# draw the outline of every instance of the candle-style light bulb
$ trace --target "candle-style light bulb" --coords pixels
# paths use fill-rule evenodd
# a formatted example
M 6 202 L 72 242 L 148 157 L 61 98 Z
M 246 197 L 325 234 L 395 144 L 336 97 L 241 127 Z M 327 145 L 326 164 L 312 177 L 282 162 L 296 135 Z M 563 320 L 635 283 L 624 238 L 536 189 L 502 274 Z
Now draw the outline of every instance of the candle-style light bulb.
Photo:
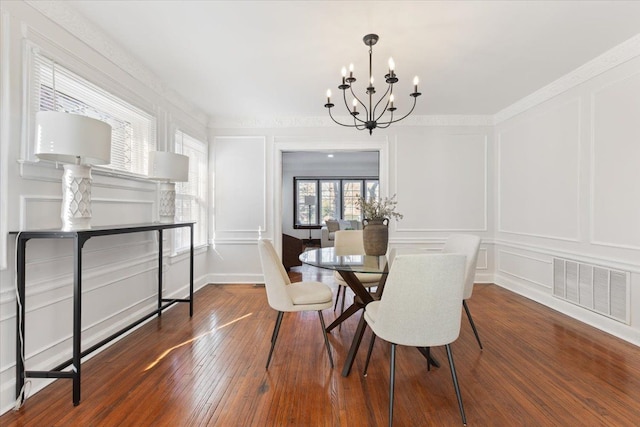
M 345 84 L 346 74 L 346 67 L 343 66 L 341 70 L 342 78 L 342 82 L 343 86 Z
M 326 93 L 327 99 L 327 104 L 330 104 L 331 91 L 329 88 Z
M 394 96 L 392 93 L 389 98 L 390 103 L 390 107 L 393 108 L 394 100 Z
M 419 80 L 418 76 L 415 76 L 413 80 L 414 88 L 414 93 L 417 93 L 418 91 L 418 86 Z
M 353 109 L 354 114 L 356 112 L 357 104 L 358 103 L 356 99 L 354 98 L 352 101 Z
M 370 78 L 370 85 L 373 86 L 374 82 L 374 78 L 372 75 Z
M 350 79 L 351 78 L 353 77 L 354 66 L 352 62 L 349 66 Z
M 389 73 L 392 75 L 395 69 L 395 63 L 392 57 L 390 57 L 388 62 L 389 68 Z

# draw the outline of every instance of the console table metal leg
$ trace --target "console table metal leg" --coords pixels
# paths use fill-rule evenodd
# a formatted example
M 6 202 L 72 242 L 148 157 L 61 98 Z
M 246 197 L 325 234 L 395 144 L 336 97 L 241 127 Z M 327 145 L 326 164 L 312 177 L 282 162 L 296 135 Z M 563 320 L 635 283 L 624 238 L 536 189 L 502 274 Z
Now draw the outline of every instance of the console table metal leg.
M 192 223 L 190 226 L 190 286 L 189 303 L 190 317 L 194 316 L 193 315 L 193 290 L 194 268 L 194 227 Z
M 75 254 L 74 261 L 74 269 L 73 316 L 73 361 L 72 365 L 73 375 L 73 403 L 75 407 L 80 403 L 81 389 L 81 317 L 82 285 L 81 281 L 82 263 L 82 247 L 85 242 L 76 235 L 74 239 L 74 250 Z
M 162 314 L 161 306 L 162 308 L 162 291 L 163 271 L 162 273 L 163 267 L 163 230 L 159 228 L 158 233 L 158 316 L 160 317 Z
M 18 292 L 16 304 L 16 312 L 18 316 L 18 320 L 16 323 L 16 399 L 20 398 L 24 399 L 21 393 L 25 380 L 24 354 L 25 324 L 25 267 L 26 243 L 28 239 L 17 238 L 17 255 L 16 259 L 17 267 L 17 280 Z

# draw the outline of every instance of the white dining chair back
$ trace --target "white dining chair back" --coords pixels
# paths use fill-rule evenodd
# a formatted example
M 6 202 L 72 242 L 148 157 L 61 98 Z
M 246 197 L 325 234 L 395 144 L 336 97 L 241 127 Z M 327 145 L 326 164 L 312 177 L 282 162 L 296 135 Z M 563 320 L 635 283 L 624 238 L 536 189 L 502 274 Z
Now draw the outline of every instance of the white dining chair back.
M 287 273 L 279 259 L 277 254 L 273 246 L 270 242 L 263 240 L 259 240 L 259 249 L 267 296 L 269 305 L 274 309 L 280 311 L 292 311 L 293 307 L 293 303 L 287 291 L 286 286 L 290 285 L 291 283 Z
M 465 234 L 453 234 L 448 237 L 445 243 L 442 253 L 458 253 L 466 255 L 465 276 L 464 299 L 469 299 L 472 295 L 476 270 L 478 254 L 481 240 L 478 236 Z
M 334 237 L 334 246 L 336 255 L 364 255 L 365 253 L 363 241 L 363 230 L 340 230 L 335 232 Z
M 467 300 L 471 298 L 473 292 L 477 261 L 480 244 L 480 239 L 478 236 L 466 234 L 451 234 L 448 238 L 442 251 L 444 253 L 457 253 L 466 255 L 465 278 L 465 283 L 463 297 L 463 306 L 475 336 L 480 348 L 484 349 L 468 305 Z
M 453 342 L 459 335 L 464 271 L 464 256 L 453 254 L 413 254 L 396 256 L 389 273 L 381 300 L 373 302 L 366 306 L 365 316 L 375 334 L 387 341 L 406 346 L 423 347 L 439 346 Z M 371 316 L 371 310 L 375 310 L 375 317 Z
M 335 254 L 340 256 L 351 255 L 365 255 L 363 240 L 363 230 L 339 230 L 334 233 L 334 248 Z M 366 288 L 376 287 L 382 278 L 381 274 L 375 273 L 359 273 L 355 273 L 357 278 Z M 334 271 L 334 278 L 339 286 L 334 307 L 334 312 L 337 306 L 339 298 L 342 293 L 341 313 L 344 312 L 346 290 L 347 284 L 338 271 Z

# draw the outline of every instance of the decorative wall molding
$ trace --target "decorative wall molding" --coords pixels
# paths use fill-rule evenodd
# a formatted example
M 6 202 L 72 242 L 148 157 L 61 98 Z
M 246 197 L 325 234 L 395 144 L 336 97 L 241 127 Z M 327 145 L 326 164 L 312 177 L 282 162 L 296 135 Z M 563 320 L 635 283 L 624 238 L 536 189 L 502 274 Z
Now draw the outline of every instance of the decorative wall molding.
M 46 1 L 24 0 L 29 5 L 51 19 L 73 35 L 84 42 L 88 46 L 98 52 L 134 78 L 148 87 L 183 111 L 200 121 L 201 125 L 206 125 L 207 118 L 206 114 L 189 103 L 178 94 L 170 88 L 136 59 L 94 26 L 85 18 L 71 7 L 60 1 Z
M 20 195 L 19 220 L 19 230 L 26 230 L 32 228 L 44 228 L 59 227 L 59 216 L 46 216 L 46 221 L 55 221 L 55 223 L 48 222 L 45 224 L 39 224 L 35 226 L 28 224 L 28 214 L 30 204 L 39 203 L 44 203 L 55 204 L 59 213 L 59 206 L 62 202 L 62 196 L 42 195 Z M 155 201 L 151 200 L 131 199 L 117 199 L 97 198 L 93 197 L 92 202 L 93 217 L 97 217 L 95 206 L 102 204 L 109 205 L 147 206 L 148 210 L 148 218 L 152 218 L 154 214 Z M 96 222 L 95 225 L 101 225 Z
M 1 22 L 0 29 L 0 236 L 6 236 L 8 232 L 8 167 L 10 132 L 11 109 L 10 106 L 10 72 L 9 68 L 10 60 L 10 50 L 8 46 L 11 28 L 10 21 L 10 14 L 6 11 L 2 11 L 0 18 Z M 0 271 L 7 269 L 7 239 L 0 239 Z
M 134 174 L 128 174 L 120 171 L 116 171 L 98 166 L 93 166 L 91 172 L 93 179 L 92 186 L 104 188 L 138 191 L 147 193 L 156 191 L 157 183 L 149 180 L 148 178 Z M 34 162 L 26 160 L 19 160 L 20 176 L 26 180 L 60 183 L 62 178 L 62 164 L 46 161 L 42 161 Z
M 502 247 L 525 251 L 545 256 L 576 260 L 574 261 L 590 264 L 597 265 L 616 270 L 627 271 L 634 273 L 640 274 L 640 264 L 629 261 L 625 261 L 618 258 L 609 258 L 601 256 L 595 257 L 592 255 L 574 251 L 560 250 L 556 248 L 519 242 L 513 242 L 502 239 L 494 239 L 493 242 L 497 252 Z
M 493 122 L 497 125 L 550 99 L 595 77 L 631 59 L 640 56 L 640 34 L 639 34 L 613 48 L 569 73 L 518 101 L 510 106 L 500 111 L 493 116 Z
M 498 271 L 521 280 L 534 284 L 542 288 L 546 289 L 551 290 L 552 286 L 553 285 L 540 282 L 524 276 L 515 272 L 510 271 L 502 267 L 502 263 L 500 261 L 502 255 L 507 255 L 533 261 L 544 264 L 551 265 L 551 261 L 549 261 L 539 258 L 510 251 L 498 250 L 497 252 L 499 256 L 496 257 L 498 266 Z
M 224 236 L 235 233 L 258 233 L 258 229 L 265 230 L 267 226 L 268 201 L 270 201 L 267 192 L 268 187 L 267 174 L 267 138 L 263 136 L 219 136 L 214 138 L 213 145 L 213 166 L 214 176 L 224 176 L 225 180 L 232 181 L 245 187 L 243 192 L 239 193 L 235 187 L 232 192 L 228 186 L 219 186 L 214 195 L 213 203 L 214 217 L 213 229 Z M 235 152 L 231 160 L 220 161 L 220 153 L 232 146 L 236 149 L 241 146 L 244 151 L 239 155 L 240 151 Z M 249 207 L 253 202 L 253 217 L 246 214 L 246 206 L 241 206 L 244 201 Z M 232 214 L 222 214 L 221 207 L 223 207 Z M 253 198 L 247 196 L 253 190 Z M 253 181 L 249 182 L 250 177 Z
M 590 104 L 591 122 L 589 139 L 590 151 L 589 214 L 590 221 L 589 226 L 589 243 L 594 245 L 631 250 L 640 250 L 640 246 L 635 244 L 627 244 L 596 239 L 596 201 L 597 197 L 596 186 L 596 182 L 601 182 L 603 177 L 611 174 L 604 172 L 602 176 L 596 175 L 599 170 L 597 162 L 598 159 L 596 151 L 599 144 L 607 149 L 611 149 L 620 141 L 615 139 L 611 139 L 611 129 L 607 129 L 607 137 L 596 138 L 596 112 L 598 109 L 597 96 L 601 93 L 633 78 L 638 79 L 640 72 L 633 71 L 594 89 L 590 95 Z M 626 151 L 623 161 L 617 162 L 615 172 L 618 174 L 623 171 L 625 166 L 633 170 L 637 164 L 631 151 Z M 635 130 L 628 130 L 628 140 L 631 144 L 635 144 L 637 133 L 637 122 L 632 119 L 628 122 Z M 622 220 L 620 215 L 613 207 L 609 206 L 608 210 L 612 212 L 616 212 L 616 220 Z M 633 194 L 625 190 L 624 198 L 634 198 Z M 633 111 L 633 115 L 637 116 L 636 108 L 629 108 L 628 111 Z M 636 91 L 626 87 L 625 92 L 636 93 Z M 611 127 L 620 127 L 619 122 Z M 623 164 L 623 162 L 629 162 L 630 164 Z
M 582 99 L 577 96 L 557 103 L 551 108 L 544 111 L 536 111 L 506 125 L 501 126 L 495 133 L 495 148 L 497 161 L 495 167 L 495 175 L 498 188 L 495 196 L 497 204 L 496 219 L 497 231 L 501 233 L 507 233 L 515 235 L 536 237 L 561 241 L 580 242 L 580 199 L 581 177 L 580 172 L 582 168 L 581 163 L 583 147 L 581 129 L 583 119 L 582 114 Z M 575 192 L 576 198 L 576 215 L 575 221 L 577 225 L 576 236 L 565 237 L 554 235 L 523 231 L 505 228 L 503 217 L 503 182 L 508 179 L 503 177 L 503 149 L 505 134 L 509 132 L 520 132 L 520 140 L 523 135 L 528 136 L 531 132 L 527 130 L 526 126 L 532 124 L 539 127 L 539 123 L 549 117 L 553 117 L 559 114 L 560 109 L 573 105 L 577 115 L 576 122 L 571 124 L 575 127 L 576 137 L 575 142 L 576 150 L 573 155 L 577 159 L 576 176 L 575 174 L 576 184 Z M 545 194 L 549 194 L 548 188 Z
M 207 275 L 207 282 L 209 285 L 224 284 L 264 284 L 264 278 L 263 274 L 215 274 L 211 274 Z
M 291 116 L 287 117 L 266 117 L 212 118 L 209 123 L 209 127 L 215 129 L 237 129 L 284 128 L 327 127 L 336 127 L 336 124 L 327 116 L 304 117 L 300 116 Z M 434 115 L 430 116 L 411 116 L 398 123 L 393 126 L 402 127 L 416 126 L 422 127 L 485 126 L 490 127 L 494 125 L 493 117 L 488 115 Z M 344 122 L 349 122 L 349 117 L 337 117 L 335 118 Z
M 482 226 L 479 228 L 468 227 L 456 228 L 413 228 L 403 227 L 402 223 L 399 224 L 392 220 L 390 226 L 395 232 L 402 233 L 409 232 L 409 233 L 432 232 L 484 232 L 488 231 L 489 214 L 488 210 L 489 184 L 489 137 L 487 133 L 465 133 L 464 136 L 477 136 L 482 139 L 483 147 L 483 165 L 484 170 L 483 179 L 483 195 Z M 395 186 L 392 193 L 397 194 L 400 192 L 398 188 L 399 179 L 398 174 L 400 169 L 396 167 L 394 177 Z M 398 159 L 399 157 L 397 140 L 393 147 L 393 157 Z M 452 133 L 446 136 L 457 136 L 462 134 Z

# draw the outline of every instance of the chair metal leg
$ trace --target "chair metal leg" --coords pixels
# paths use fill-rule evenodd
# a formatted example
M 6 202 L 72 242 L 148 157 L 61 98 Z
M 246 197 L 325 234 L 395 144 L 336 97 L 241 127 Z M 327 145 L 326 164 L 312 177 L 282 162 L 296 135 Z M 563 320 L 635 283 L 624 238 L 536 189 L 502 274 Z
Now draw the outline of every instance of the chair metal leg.
M 480 338 L 473 320 L 469 309 L 467 305 L 466 300 L 463 300 L 463 306 L 465 310 L 476 338 L 479 345 L 480 349 L 484 349 L 483 348 Z
M 266 365 L 265 369 L 268 369 L 277 338 L 281 324 L 284 313 L 284 312 L 279 311 L 278 314 L 274 328 L 271 340 L 271 346 Z
M 336 298 L 334 306 L 334 311 L 333 309 L 334 313 L 337 307 L 339 298 L 343 287 L 340 285 L 338 285 L 338 289 L 336 294 Z
M 390 369 L 390 392 L 389 415 L 389 427 L 392 427 L 393 423 L 393 415 L 394 393 L 395 371 L 395 362 L 396 348 L 396 344 L 392 343 L 391 346 Z
M 459 387 L 454 363 L 451 349 L 449 344 L 445 345 L 449 362 L 450 367 L 455 390 L 458 402 L 459 408 L 464 426 L 467 426 L 466 418 L 463 406 L 462 399 Z
M 331 352 L 327 334 L 324 320 L 321 309 L 318 312 L 322 329 L 323 334 L 326 348 L 328 353 L 331 368 L 335 367 L 334 366 L 334 365 Z
M 370 361 L 371 356 L 375 341 L 376 337 L 375 333 L 372 332 L 372 334 L 366 359 L 365 364 L 363 375 L 364 376 L 366 377 L 367 375 L 368 366 Z

